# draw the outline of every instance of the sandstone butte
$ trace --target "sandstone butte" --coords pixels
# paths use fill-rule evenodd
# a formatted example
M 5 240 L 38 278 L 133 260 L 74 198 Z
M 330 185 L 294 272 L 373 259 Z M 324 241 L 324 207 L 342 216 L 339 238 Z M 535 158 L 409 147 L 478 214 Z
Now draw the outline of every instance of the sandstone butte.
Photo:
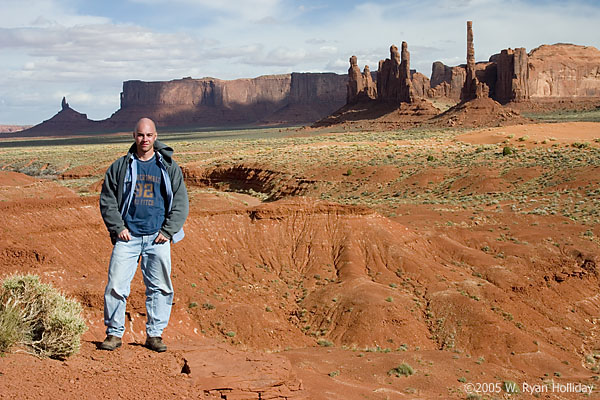
M 594 47 L 568 44 L 543 45 L 527 53 L 524 48 L 506 49 L 497 54 L 492 55 L 487 62 L 475 63 L 472 21 L 467 21 L 467 63 L 453 67 L 447 66 L 438 61 L 433 63 L 430 80 L 415 71 L 410 69 L 410 83 L 412 95 L 405 94 L 398 97 L 400 81 L 406 73 L 410 60 L 406 42 L 403 42 L 402 60 L 395 45 L 390 47 L 390 58 L 379 62 L 379 69 L 376 76 L 377 84 L 377 93 L 364 94 L 368 87 L 364 82 L 365 74 L 350 73 L 359 69 L 356 58 L 352 57 L 347 96 L 347 104 L 367 98 L 388 102 L 393 101 L 410 103 L 415 95 L 426 98 L 446 98 L 457 102 L 461 100 L 467 101 L 476 98 L 489 97 L 503 104 L 511 102 L 536 101 L 558 101 L 564 99 L 591 99 L 600 97 L 600 51 Z
M 586 107 L 600 102 L 600 51 L 594 48 L 567 44 L 544 45 L 533 50 L 528 54 L 524 48 L 505 49 L 491 57 L 488 62 L 475 63 L 473 22 L 467 20 L 466 45 L 466 64 L 450 68 L 439 62 L 433 63 L 431 79 L 410 69 L 410 56 L 407 43 L 402 41 L 402 53 L 394 44 L 390 48 L 390 58 L 380 61 L 376 77 L 376 88 L 372 85 L 368 65 L 361 75 L 355 55 L 350 58 L 346 105 L 331 115 L 314 123 L 313 127 L 347 124 L 357 129 L 396 129 L 426 124 L 441 126 L 495 126 L 527 122 L 516 109 Z M 446 104 L 456 104 L 443 112 L 429 100 L 437 99 Z
M 321 120 L 343 106 L 368 101 L 397 105 L 404 104 L 402 113 L 409 115 L 411 122 L 418 123 L 427 118 L 412 118 L 415 114 L 431 117 L 440 112 L 422 99 L 440 99 L 453 103 L 484 98 L 503 104 L 520 104 L 521 108 L 534 107 L 538 104 L 564 104 L 566 100 L 573 102 L 596 101 L 600 96 L 600 51 L 594 47 L 568 44 L 543 45 L 527 53 L 524 48 L 506 49 L 494 55 L 486 62 L 475 62 L 472 22 L 467 21 L 467 64 L 451 67 L 437 61 L 432 64 L 431 78 L 410 69 L 410 56 L 407 43 L 403 41 L 400 51 L 394 44 L 390 48 L 390 58 L 381 61 L 374 75 L 366 65 L 361 74 L 355 55 L 350 58 L 350 67 L 347 75 L 331 73 L 297 73 L 261 76 L 253 79 L 222 80 L 213 78 L 192 79 L 186 78 L 163 82 L 146 82 L 134 80 L 124 82 L 120 108 L 110 118 L 100 121 L 89 120 L 86 115 L 75 111 L 64 101 L 60 112 L 50 119 L 13 135 L 26 136 L 128 130 L 141 115 L 152 117 L 162 128 L 262 125 L 299 125 Z M 324 125 L 336 123 L 335 113 L 333 119 L 325 119 Z M 482 109 L 491 108 L 491 103 Z

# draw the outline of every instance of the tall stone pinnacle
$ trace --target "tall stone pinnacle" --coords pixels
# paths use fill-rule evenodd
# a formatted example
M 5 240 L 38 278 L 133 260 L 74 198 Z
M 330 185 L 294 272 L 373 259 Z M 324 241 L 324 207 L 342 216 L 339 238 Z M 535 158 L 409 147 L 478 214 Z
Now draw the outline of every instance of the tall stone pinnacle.
M 472 21 L 467 21 L 467 56 L 466 54 L 467 60 L 467 75 L 470 71 L 473 77 L 474 76 L 475 68 L 475 56 L 473 40 L 473 36 Z
M 467 21 L 467 53 L 466 76 L 465 82 L 461 94 L 461 101 L 468 101 L 476 98 L 487 97 L 489 93 L 489 88 L 484 84 L 479 82 L 476 76 L 475 65 L 475 59 L 473 37 L 472 21 Z

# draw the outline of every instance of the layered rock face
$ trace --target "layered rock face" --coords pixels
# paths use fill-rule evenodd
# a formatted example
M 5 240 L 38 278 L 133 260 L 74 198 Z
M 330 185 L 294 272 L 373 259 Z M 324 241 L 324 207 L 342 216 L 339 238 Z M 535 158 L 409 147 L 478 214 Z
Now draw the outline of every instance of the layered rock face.
M 252 79 L 222 80 L 211 78 L 194 79 L 188 78 L 169 81 L 147 82 L 136 80 L 124 81 L 121 96 L 121 107 L 110 118 L 100 121 L 93 121 L 70 108 L 65 98 L 61 104 L 62 110 L 50 119 L 18 134 L 23 136 L 104 131 L 130 131 L 140 117 L 150 117 L 161 127 L 209 127 L 272 124 L 301 124 L 316 121 L 330 114 L 344 105 L 347 76 L 333 73 L 293 73 L 278 75 L 267 75 Z M 374 88 L 374 83 L 367 81 L 366 85 Z
M 527 66 L 528 56 L 524 48 L 518 48 L 514 50 L 509 49 L 502 50 L 496 59 L 497 69 L 497 78 L 495 90 L 495 99 L 502 103 L 506 103 L 510 101 L 521 101 L 529 99 L 527 79 L 528 81 L 528 70 Z
M 600 51 L 594 47 L 569 44 L 556 44 L 554 45 L 543 45 L 531 51 L 528 56 L 527 66 L 528 78 L 527 90 L 531 99 L 548 99 L 581 97 L 586 98 L 600 96 Z
M 569 44 L 542 45 L 528 53 L 525 48 L 505 49 L 491 57 L 488 63 L 475 63 L 475 74 L 479 82 L 485 84 L 489 89 L 489 96 L 502 104 L 532 100 L 537 101 L 552 101 L 560 99 L 587 99 L 600 97 L 600 51 L 594 47 Z M 465 86 L 468 64 L 453 67 L 447 66 L 440 62 L 435 62 L 432 67 L 431 88 L 428 92 L 428 97 L 446 97 L 457 101 L 461 99 L 462 86 Z
M 195 79 L 187 78 L 165 82 L 125 81 L 121 95 L 121 108 L 109 119 L 113 123 L 119 125 L 135 123 L 141 114 L 154 119 L 161 126 L 177 126 L 194 125 L 199 126 L 222 125 L 233 125 L 260 122 L 264 120 L 278 119 L 277 114 L 284 113 L 293 118 L 289 123 L 307 122 L 329 114 L 344 104 L 344 89 L 346 76 L 330 73 L 294 73 L 290 74 L 261 76 L 253 79 L 240 79 L 227 81 L 211 78 Z M 297 112 L 292 112 L 294 107 L 299 108 Z
M 433 63 L 430 83 L 431 89 L 428 93 L 428 97 L 446 97 L 452 99 L 459 100 L 462 92 L 462 88 L 466 79 L 466 69 L 462 66 L 452 67 L 444 65 L 442 62 L 437 61 Z

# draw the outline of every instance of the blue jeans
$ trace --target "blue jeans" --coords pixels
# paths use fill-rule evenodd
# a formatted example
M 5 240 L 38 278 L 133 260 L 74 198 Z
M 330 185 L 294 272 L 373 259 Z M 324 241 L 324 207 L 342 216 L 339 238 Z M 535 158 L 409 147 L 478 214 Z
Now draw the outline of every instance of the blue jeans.
M 146 332 L 149 337 L 161 336 L 162 332 L 167 325 L 170 316 L 173 299 L 173 288 L 170 276 L 171 271 L 170 242 L 155 245 L 154 241 L 159 232 L 151 235 L 137 236 L 132 235 L 131 241 L 117 240 L 112 252 L 108 273 L 108 280 L 104 296 L 104 321 L 107 335 L 122 337 L 125 329 L 125 315 L 127 298 L 130 293 L 130 285 L 135 273 L 140 259 L 143 278 L 146 288 L 146 307 L 147 315 Z

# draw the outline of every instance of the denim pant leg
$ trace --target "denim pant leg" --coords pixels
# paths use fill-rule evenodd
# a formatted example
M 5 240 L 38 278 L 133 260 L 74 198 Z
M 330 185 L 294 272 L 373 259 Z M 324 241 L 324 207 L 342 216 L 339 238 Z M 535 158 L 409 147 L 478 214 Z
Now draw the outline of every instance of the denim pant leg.
M 104 296 L 104 322 L 107 328 L 106 331 L 107 335 L 122 337 L 125 329 L 125 315 L 127 298 L 130 293 L 130 285 L 136 271 L 142 247 L 142 237 L 133 237 L 129 242 L 118 240 L 115 244 L 112 253 L 108 273 L 108 280 Z
M 167 325 L 169 320 L 173 299 L 173 288 L 170 275 L 171 271 L 170 242 L 159 244 L 153 243 L 157 235 L 144 236 L 144 249 L 142 253 L 141 267 L 146 288 L 146 308 L 148 316 L 147 318 L 146 329 L 147 336 L 152 337 L 161 336 L 163 331 Z

